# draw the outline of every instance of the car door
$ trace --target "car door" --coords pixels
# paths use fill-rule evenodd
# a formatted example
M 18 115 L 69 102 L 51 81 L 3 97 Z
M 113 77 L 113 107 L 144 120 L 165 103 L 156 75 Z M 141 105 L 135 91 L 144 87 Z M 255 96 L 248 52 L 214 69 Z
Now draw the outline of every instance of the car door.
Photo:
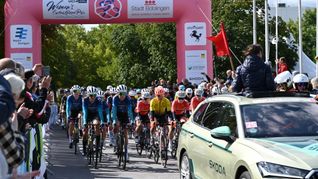
M 231 152 L 231 144 L 224 140 L 213 138 L 210 133 L 211 130 L 222 126 L 227 126 L 231 129 L 233 137 L 237 137 L 237 133 L 236 131 L 237 125 L 234 105 L 230 103 L 226 102 L 211 102 L 204 117 L 202 121 L 202 125 L 205 131 L 201 134 L 206 138 L 203 151 L 204 149 L 203 157 L 205 161 L 203 163 L 205 164 L 204 169 L 204 173 L 203 178 L 223 179 L 228 178 L 235 178 L 234 174 L 233 176 L 234 157 Z
M 204 151 L 204 147 L 203 146 L 204 142 L 202 139 L 201 134 L 200 134 L 203 129 L 201 125 L 201 122 L 205 113 L 209 103 L 205 103 L 205 104 L 200 105 L 198 109 L 193 115 L 191 122 L 183 124 L 183 130 L 185 130 L 189 136 L 190 137 L 187 137 L 188 141 L 187 146 L 187 152 L 189 156 L 190 164 L 190 169 L 194 175 L 194 178 L 199 178 L 203 179 L 204 178 L 202 174 L 204 172 L 202 166 L 203 168 L 204 163 L 203 162 L 204 158 L 202 156 L 202 152 Z

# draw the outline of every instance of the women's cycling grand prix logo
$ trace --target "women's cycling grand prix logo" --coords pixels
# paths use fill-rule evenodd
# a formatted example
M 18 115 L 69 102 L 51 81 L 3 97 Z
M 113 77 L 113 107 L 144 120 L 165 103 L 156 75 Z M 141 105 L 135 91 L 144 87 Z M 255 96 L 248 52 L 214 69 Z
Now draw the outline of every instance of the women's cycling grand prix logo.
M 114 19 L 119 17 L 122 9 L 122 5 L 120 1 L 121 0 L 95 0 L 95 13 L 100 17 L 103 19 L 108 20 Z

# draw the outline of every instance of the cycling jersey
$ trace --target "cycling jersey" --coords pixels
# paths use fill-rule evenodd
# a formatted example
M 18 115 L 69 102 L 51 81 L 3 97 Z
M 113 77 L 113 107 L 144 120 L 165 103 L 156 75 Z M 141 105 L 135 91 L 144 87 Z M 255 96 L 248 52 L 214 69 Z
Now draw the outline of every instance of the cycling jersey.
M 205 100 L 205 97 L 201 97 L 200 99 L 196 96 L 192 98 L 190 106 L 191 111 L 193 112 L 200 103 Z
M 159 100 L 158 97 L 156 97 L 152 99 L 150 103 L 150 111 L 154 112 L 155 115 L 163 115 L 167 112 L 171 112 L 171 103 L 167 98 L 163 97 L 162 100 Z
M 100 100 L 102 104 L 102 106 L 103 118 L 104 116 L 106 120 L 107 119 L 108 124 L 110 121 L 110 112 L 108 104 L 106 100 L 104 100 L 101 98 Z
M 102 112 L 102 105 L 100 101 L 96 98 L 95 99 L 93 103 L 90 102 L 89 97 L 86 97 L 83 101 L 83 123 L 86 124 L 91 121 L 97 118 L 103 123 L 104 123 L 104 120 Z
M 78 114 L 82 111 L 82 97 L 80 96 L 79 95 L 78 99 L 75 99 L 74 95 L 70 95 L 67 97 L 66 104 L 66 113 L 67 119 L 73 118 L 77 118 Z
M 187 111 L 189 110 L 189 104 L 187 100 L 184 100 L 180 102 L 179 101 L 178 99 L 177 99 L 173 101 L 172 105 L 172 109 L 171 111 L 176 115 L 184 115 L 186 112 Z
M 140 114 L 141 115 L 147 115 L 149 113 L 150 109 L 150 104 L 142 101 L 138 101 L 136 109 L 136 112 Z
M 113 122 L 116 122 L 117 119 L 121 121 L 122 122 L 127 123 L 129 122 L 128 117 L 132 122 L 134 121 L 132 109 L 131 101 L 129 97 L 127 96 L 126 95 L 124 100 L 120 100 L 119 96 L 117 94 L 115 97 L 114 95 L 112 106 L 112 112 Z

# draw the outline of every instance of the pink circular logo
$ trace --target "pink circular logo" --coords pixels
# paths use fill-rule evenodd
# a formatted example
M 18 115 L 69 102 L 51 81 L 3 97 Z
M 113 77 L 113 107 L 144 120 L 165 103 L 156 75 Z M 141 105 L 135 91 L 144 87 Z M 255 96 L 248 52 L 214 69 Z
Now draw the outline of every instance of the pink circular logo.
M 120 1 L 121 0 L 95 0 L 95 13 L 100 17 L 103 19 L 108 20 L 112 19 L 117 18 L 120 16 L 120 13 L 122 9 L 122 5 Z

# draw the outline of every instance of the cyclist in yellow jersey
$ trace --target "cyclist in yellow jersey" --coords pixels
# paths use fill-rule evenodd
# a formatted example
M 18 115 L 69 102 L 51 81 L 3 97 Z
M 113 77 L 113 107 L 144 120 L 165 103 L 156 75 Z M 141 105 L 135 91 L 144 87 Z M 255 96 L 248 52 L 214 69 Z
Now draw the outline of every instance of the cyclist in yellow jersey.
M 155 88 L 155 93 L 156 97 L 151 100 L 150 105 L 150 113 L 151 125 L 151 129 L 150 127 L 151 134 L 154 134 L 156 125 L 158 123 L 162 125 L 167 125 L 168 121 L 168 117 L 172 118 L 171 107 L 171 103 L 164 95 L 165 92 L 163 87 L 161 86 L 159 86 Z

